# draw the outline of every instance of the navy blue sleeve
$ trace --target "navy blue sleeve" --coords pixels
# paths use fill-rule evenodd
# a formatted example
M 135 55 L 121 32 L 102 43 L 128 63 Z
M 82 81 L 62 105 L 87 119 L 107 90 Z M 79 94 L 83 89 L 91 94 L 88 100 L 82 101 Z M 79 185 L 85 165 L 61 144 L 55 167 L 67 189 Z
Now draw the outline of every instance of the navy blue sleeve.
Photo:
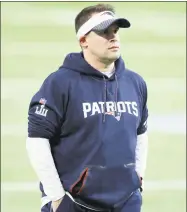
M 137 130 L 137 135 L 139 135 L 145 133 L 147 130 L 147 124 L 148 114 L 147 99 L 147 88 L 146 84 L 144 80 L 142 80 L 141 83 L 140 87 L 142 103 L 141 119 L 139 126 Z
M 64 113 L 63 109 L 63 105 L 62 92 L 59 87 L 58 82 L 56 78 L 54 73 L 53 73 L 46 78 L 38 92 L 34 95 L 31 101 L 29 106 L 28 119 L 28 136 L 31 137 L 37 137 L 50 139 L 56 135 L 59 132 Z

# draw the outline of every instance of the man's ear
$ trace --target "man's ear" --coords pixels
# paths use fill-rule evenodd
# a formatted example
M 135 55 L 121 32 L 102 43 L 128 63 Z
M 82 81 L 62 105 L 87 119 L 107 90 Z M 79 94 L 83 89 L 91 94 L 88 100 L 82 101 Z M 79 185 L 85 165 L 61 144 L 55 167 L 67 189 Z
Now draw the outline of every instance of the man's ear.
M 87 48 L 88 45 L 86 36 L 84 36 L 80 38 L 79 43 L 80 41 L 80 46 L 83 48 Z

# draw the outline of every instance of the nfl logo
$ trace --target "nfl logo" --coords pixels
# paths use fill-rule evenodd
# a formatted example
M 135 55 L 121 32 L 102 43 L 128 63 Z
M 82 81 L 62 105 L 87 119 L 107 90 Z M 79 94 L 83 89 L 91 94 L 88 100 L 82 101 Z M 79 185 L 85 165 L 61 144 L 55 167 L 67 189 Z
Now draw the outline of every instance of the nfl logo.
M 121 115 L 121 113 L 120 112 L 112 111 L 108 111 L 110 112 L 105 112 L 105 114 L 113 116 L 117 121 L 120 121 Z
M 45 105 L 47 101 L 45 98 L 41 98 L 39 101 L 40 104 Z
M 121 114 L 120 112 L 119 112 L 115 112 L 115 116 L 114 116 L 118 122 L 119 120 L 120 122 Z

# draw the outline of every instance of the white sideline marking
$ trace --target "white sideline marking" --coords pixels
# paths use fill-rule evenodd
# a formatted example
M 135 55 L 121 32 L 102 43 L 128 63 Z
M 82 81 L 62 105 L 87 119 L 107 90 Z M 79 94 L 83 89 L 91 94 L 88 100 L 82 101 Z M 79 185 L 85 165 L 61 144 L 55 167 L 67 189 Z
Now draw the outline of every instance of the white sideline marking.
M 23 100 L 27 100 L 29 105 L 29 102 L 34 93 L 40 88 L 42 83 L 43 83 L 44 79 L 40 79 L 32 78 L 31 79 L 25 78 L 2 78 L 1 81 L 1 99 L 4 100 L 4 99 L 18 101 Z M 160 93 L 159 98 L 163 96 L 166 97 L 169 93 L 171 96 L 171 93 L 176 95 L 180 94 L 184 94 L 184 100 L 185 102 L 186 90 L 186 82 L 184 78 L 147 78 L 146 80 L 150 96 L 154 96 L 154 98 L 158 98 L 158 93 Z M 20 93 L 19 98 L 17 94 L 17 93 Z M 47 78 L 47 73 L 46 76 Z
M 184 180 L 176 180 L 172 181 L 148 181 L 144 183 L 144 187 L 145 191 L 149 191 L 164 190 L 186 190 L 186 181 Z M 36 182 L 21 182 L 23 183 L 17 182 L 2 182 L 1 185 L 1 191 L 4 192 L 35 192 L 39 191 L 39 184 Z
M 22 3 L 16 4 L 9 4 L 7 5 L 3 4 L 2 9 L 2 24 L 8 24 L 18 26 L 62 26 L 60 27 L 67 26 L 74 26 L 74 20 L 78 12 L 77 10 L 73 9 L 69 9 L 67 8 L 63 9 L 63 7 L 57 8 L 58 7 L 53 8 L 41 7 L 39 8 L 30 4 Z M 126 17 L 132 22 L 135 29 L 141 30 L 152 31 L 157 35 L 164 36 L 178 36 L 182 35 L 185 36 L 185 19 L 186 21 L 185 13 L 164 10 L 163 12 L 156 10 L 150 10 L 134 8 L 127 7 L 125 11 L 118 9 L 118 14 L 122 16 L 126 13 Z
M 149 132 L 160 132 L 164 133 L 173 134 L 186 135 L 186 118 L 185 114 L 157 114 L 153 113 L 155 114 L 151 114 L 149 118 L 148 128 Z M 1 135 L 4 136 L 14 135 L 15 136 L 27 136 L 27 124 L 2 124 L 1 127 Z
M 2 46 L 2 55 L 7 56 L 16 56 L 14 55 L 21 56 L 34 56 L 32 55 L 43 57 L 49 56 L 54 57 L 61 55 L 65 56 L 70 48 L 75 51 L 80 49 L 79 48 L 78 43 L 75 39 L 73 42 L 18 42 L 4 42 Z M 164 55 L 166 55 L 169 57 L 184 57 L 185 59 L 185 47 L 184 42 L 169 43 L 149 42 L 144 42 L 140 43 L 136 42 L 127 42 L 120 46 L 122 46 L 121 51 L 125 50 L 126 54 L 131 55 L 134 57 L 142 55 L 142 56 L 151 57 L 156 56 L 160 57 Z M 143 56 L 142 54 L 143 51 Z
M 23 102 L 28 108 L 28 105 L 32 96 L 37 90 L 40 86 L 44 79 L 30 79 L 26 78 L 20 79 L 15 79 L 2 79 L 2 90 L 1 88 L 2 107 L 3 109 L 5 106 L 4 101 L 9 100 L 14 103 Z M 185 112 L 179 112 L 166 114 L 154 113 L 150 113 L 149 120 L 149 132 L 163 132 L 173 134 L 179 134 L 186 135 L 186 117 Z M 171 93 L 176 96 L 182 94 L 186 95 L 186 86 L 185 79 L 179 78 L 159 78 L 155 79 L 151 78 L 146 79 L 148 86 L 149 92 L 154 98 L 158 100 L 162 99 L 166 96 L 171 95 Z M 5 136 L 11 135 L 18 136 L 26 136 L 27 128 L 27 123 L 23 124 L 2 124 L 1 128 L 2 135 Z M 25 111 L 25 121 L 27 118 L 27 111 Z M 181 104 L 184 105 L 185 97 Z M 19 98 L 17 97 L 17 93 L 20 93 Z M 162 94 L 158 95 L 159 91 Z

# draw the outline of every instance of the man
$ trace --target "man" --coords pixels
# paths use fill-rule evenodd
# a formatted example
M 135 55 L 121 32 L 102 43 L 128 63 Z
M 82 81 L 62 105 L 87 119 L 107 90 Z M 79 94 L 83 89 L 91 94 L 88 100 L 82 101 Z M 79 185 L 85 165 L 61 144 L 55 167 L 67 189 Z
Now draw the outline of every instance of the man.
M 147 128 L 146 124 L 148 115 L 147 104 L 147 90 L 145 81 L 138 74 L 127 69 L 120 55 L 120 44 L 118 32 L 119 28 L 130 28 L 130 22 L 123 18 L 116 18 L 113 6 L 100 4 L 85 8 L 78 14 L 75 20 L 75 27 L 77 36 L 82 52 L 68 54 L 59 70 L 51 74 L 46 78 L 39 91 L 33 96 L 29 108 L 29 116 L 27 146 L 28 153 L 31 163 L 39 178 L 42 195 L 42 212 L 72 212 L 85 211 L 140 212 L 142 201 L 140 192 L 146 166 L 147 144 Z

